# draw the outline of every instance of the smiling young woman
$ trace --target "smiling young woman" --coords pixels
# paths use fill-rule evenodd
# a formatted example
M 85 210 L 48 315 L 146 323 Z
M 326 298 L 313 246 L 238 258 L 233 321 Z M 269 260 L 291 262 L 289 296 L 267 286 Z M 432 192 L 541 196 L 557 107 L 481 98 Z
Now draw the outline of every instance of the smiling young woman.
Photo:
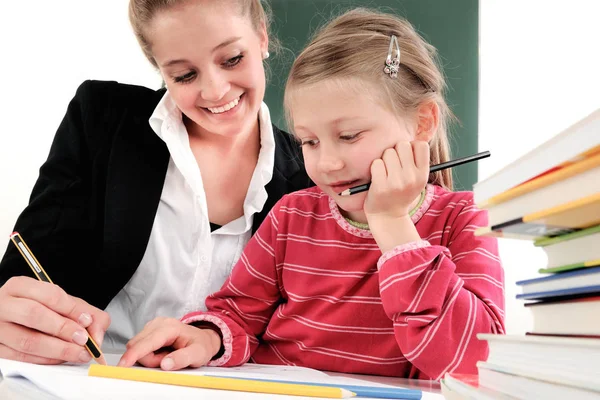
M 223 283 L 250 238 L 278 199 L 287 193 L 310 186 L 298 147 L 289 135 L 271 124 L 268 107 L 262 102 L 265 90 L 264 63 L 269 50 L 268 16 L 260 0 L 131 0 L 129 12 L 133 30 L 148 60 L 158 69 L 167 87 L 157 90 L 113 82 L 85 81 L 69 105 L 31 195 L 30 203 L 19 217 L 15 229 L 21 233 L 57 286 L 23 276 L 29 269 L 15 248 L 9 246 L 0 267 L 0 357 L 40 363 L 80 362 L 90 360 L 80 340 L 89 333 L 104 348 L 120 348 L 149 321 L 157 316 L 178 317 L 183 310 L 204 309 L 204 299 Z M 94 268 L 94 283 L 89 285 L 80 272 L 82 267 Z

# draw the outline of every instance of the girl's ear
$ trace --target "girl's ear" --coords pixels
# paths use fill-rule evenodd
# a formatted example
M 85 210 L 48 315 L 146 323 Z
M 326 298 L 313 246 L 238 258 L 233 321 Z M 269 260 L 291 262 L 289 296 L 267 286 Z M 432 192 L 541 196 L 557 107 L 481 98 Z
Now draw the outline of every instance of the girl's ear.
M 435 101 L 430 101 L 420 105 L 417 111 L 417 128 L 415 138 L 415 140 L 421 140 L 429 142 L 432 140 L 434 135 L 437 130 L 439 122 L 439 107 Z

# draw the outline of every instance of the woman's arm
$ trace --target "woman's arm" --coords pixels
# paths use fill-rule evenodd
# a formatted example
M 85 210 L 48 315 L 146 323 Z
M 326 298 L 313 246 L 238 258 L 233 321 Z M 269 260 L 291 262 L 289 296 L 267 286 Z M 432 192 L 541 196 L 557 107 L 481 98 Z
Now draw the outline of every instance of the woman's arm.
M 56 133 L 47 159 L 41 167 L 27 206 L 20 215 L 15 225 L 15 230 L 23 236 L 40 262 L 48 271 L 54 281 L 69 292 L 68 283 L 61 277 L 71 275 L 80 275 L 75 271 L 64 271 L 75 265 L 72 261 L 78 257 L 82 259 L 93 259 L 94 253 L 90 252 L 93 239 L 93 226 L 90 215 L 91 171 L 90 149 L 85 133 L 85 119 L 88 112 L 88 107 L 93 106 L 92 95 L 89 84 L 85 83 L 79 87 L 75 96 L 68 106 L 67 111 Z M 6 253 L 0 264 L 0 285 L 5 283 L 11 276 L 30 275 L 30 270 L 15 247 L 9 242 Z
M 83 83 L 70 103 L 66 114 L 55 136 L 48 158 L 41 168 L 39 177 L 33 189 L 29 204 L 19 217 L 15 228 L 24 238 L 35 255 L 55 283 L 63 288 L 19 275 L 31 275 L 31 270 L 13 245 L 9 243 L 7 251 L 0 264 L 0 356 L 38 363 L 57 363 L 65 361 L 87 361 L 86 352 L 82 345 L 87 339 L 85 326 L 99 344 L 110 322 L 109 315 L 74 296 L 92 285 L 85 283 L 82 270 L 91 265 L 81 265 L 82 260 L 93 264 L 95 253 L 92 248 L 94 227 L 89 210 L 90 205 L 91 165 L 89 144 L 85 134 L 84 119 L 92 104 L 89 84 Z

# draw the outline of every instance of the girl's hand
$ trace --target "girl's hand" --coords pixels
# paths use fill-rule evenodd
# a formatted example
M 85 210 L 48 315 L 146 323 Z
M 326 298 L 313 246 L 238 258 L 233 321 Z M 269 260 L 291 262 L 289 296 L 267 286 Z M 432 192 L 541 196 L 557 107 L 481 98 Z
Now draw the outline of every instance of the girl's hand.
M 398 143 L 395 148 L 386 150 L 381 159 L 374 160 L 371 166 L 371 185 L 365 200 L 364 209 L 369 227 L 380 249 L 384 253 L 400 245 L 416 241 L 421 239 L 409 215 L 411 205 L 426 185 L 429 173 L 429 144 L 425 141 L 418 140 Z
M 142 331 L 127 343 L 127 349 L 119 362 L 118 366 L 129 367 L 138 362 L 144 366 L 153 368 L 159 366 L 164 370 L 176 370 L 188 367 L 199 367 L 207 364 L 215 354 L 217 354 L 221 346 L 221 338 L 214 330 L 204 329 L 185 324 L 176 319 L 159 317 L 149 322 Z M 165 347 L 172 347 L 175 351 L 166 350 Z
M 371 166 L 371 185 L 365 201 L 364 211 L 368 220 L 374 217 L 398 218 L 409 215 L 411 203 L 415 200 L 427 183 L 429 172 L 429 146 L 426 141 L 416 140 L 417 141 L 399 143 L 393 148 L 385 150 L 381 159 L 374 160 Z

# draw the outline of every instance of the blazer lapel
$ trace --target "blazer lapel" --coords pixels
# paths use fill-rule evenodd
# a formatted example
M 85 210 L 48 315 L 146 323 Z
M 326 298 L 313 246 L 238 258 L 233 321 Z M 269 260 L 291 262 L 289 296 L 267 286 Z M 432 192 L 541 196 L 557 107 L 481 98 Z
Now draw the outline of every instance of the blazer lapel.
M 148 117 L 129 118 L 125 115 L 123 125 L 115 137 L 108 167 L 104 223 L 104 246 L 102 254 L 102 263 L 111 275 L 111 282 L 104 282 L 107 298 L 113 298 L 131 277 L 137 268 L 145 252 L 162 192 L 170 157 L 168 150 L 164 142 L 157 136 L 148 123 Z M 270 210 L 283 195 L 312 185 L 304 170 L 300 152 L 289 135 L 274 127 L 276 147 L 274 169 L 272 179 L 266 187 L 268 198 L 262 210 L 254 216 L 252 232 L 256 231 Z
M 279 199 L 288 193 L 315 185 L 310 180 L 306 174 L 303 164 L 302 154 L 298 146 L 289 134 L 280 130 L 273 124 L 273 132 L 276 146 L 275 151 L 274 168 L 272 180 L 265 186 L 268 196 L 267 200 L 262 210 L 254 216 L 252 229 L 252 233 L 254 234 L 269 212 Z

